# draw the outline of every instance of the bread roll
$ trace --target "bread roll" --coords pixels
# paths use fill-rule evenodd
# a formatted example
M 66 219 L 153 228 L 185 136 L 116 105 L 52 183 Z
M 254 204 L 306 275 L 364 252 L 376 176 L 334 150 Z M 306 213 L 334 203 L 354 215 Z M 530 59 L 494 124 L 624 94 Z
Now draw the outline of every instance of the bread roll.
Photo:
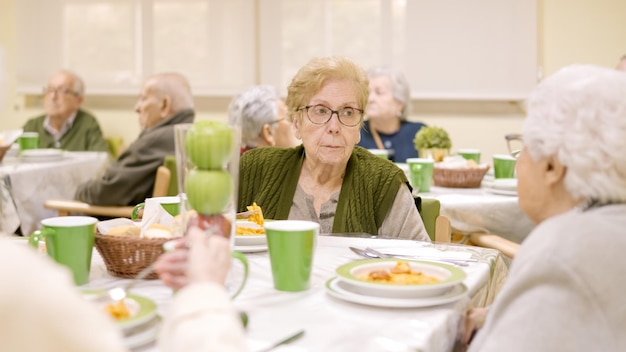
M 112 236 L 133 237 L 139 237 L 140 233 L 140 228 L 134 225 L 126 225 L 122 226 L 119 226 L 111 228 L 106 234 Z

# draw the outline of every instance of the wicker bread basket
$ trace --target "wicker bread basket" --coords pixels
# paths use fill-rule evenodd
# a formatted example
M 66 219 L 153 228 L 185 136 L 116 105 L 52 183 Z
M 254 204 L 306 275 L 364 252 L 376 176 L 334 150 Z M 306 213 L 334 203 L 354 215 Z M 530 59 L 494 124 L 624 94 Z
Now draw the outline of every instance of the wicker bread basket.
M 450 168 L 438 167 L 435 163 L 433 175 L 433 181 L 436 186 L 460 188 L 477 188 L 481 186 L 482 179 L 489 169 L 489 165 L 481 165 L 480 167 L 472 168 Z
M 2 161 L 5 155 L 10 148 L 12 146 L 8 145 L 6 146 L 0 146 L 0 162 Z
M 103 235 L 96 232 L 95 241 L 95 245 L 97 250 L 103 258 L 108 273 L 116 277 L 129 278 L 134 278 L 140 271 L 148 266 L 155 261 L 164 252 L 163 248 L 163 244 L 172 238 L 145 238 Z M 154 279 L 159 278 L 157 274 L 153 272 L 146 279 Z

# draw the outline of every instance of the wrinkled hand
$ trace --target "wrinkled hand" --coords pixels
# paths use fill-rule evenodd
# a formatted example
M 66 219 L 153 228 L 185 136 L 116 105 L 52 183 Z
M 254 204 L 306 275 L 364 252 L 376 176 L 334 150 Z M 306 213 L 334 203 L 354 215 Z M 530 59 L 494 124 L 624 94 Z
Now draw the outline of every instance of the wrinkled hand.
M 192 283 L 205 282 L 214 282 L 219 284 L 223 284 L 231 265 L 230 246 L 228 239 L 218 236 L 206 236 L 203 231 L 196 227 L 190 227 L 187 236 L 181 239 L 175 241 L 174 250 L 160 256 L 155 266 L 155 270 L 164 284 L 176 290 Z
M 468 310 L 465 316 L 465 326 L 464 335 L 462 341 L 465 345 L 469 344 L 475 333 L 479 329 L 483 326 L 488 310 L 487 308 L 473 308 Z

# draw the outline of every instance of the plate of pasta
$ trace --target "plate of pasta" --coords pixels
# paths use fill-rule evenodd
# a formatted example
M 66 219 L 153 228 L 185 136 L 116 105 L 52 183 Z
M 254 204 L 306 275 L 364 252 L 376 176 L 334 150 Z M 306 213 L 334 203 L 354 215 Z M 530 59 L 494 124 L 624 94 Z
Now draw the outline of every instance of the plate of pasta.
M 131 329 L 147 323 L 153 320 L 157 314 L 157 308 L 156 303 L 148 298 L 141 296 L 132 294 L 128 294 L 124 300 L 117 302 L 96 302 L 95 298 L 101 295 L 105 291 L 82 291 L 83 295 L 85 299 L 94 301 L 101 310 L 108 316 L 115 321 L 118 327 L 123 330 Z
M 265 230 L 263 226 L 251 221 L 243 220 L 238 220 L 236 223 L 235 241 L 235 245 L 240 246 L 254 246 L 266 244 L 266 237 Z
M 336 269 L 336 274 L 340 280 L 350 284 L 358 293 L 371 296 L 404 298 L 430 297 L 444 294 L 452 287 L 462 282 L 466 276 L 464 271 L 452 265 L 441 263 L 388 258 L 382 259 L 370 259 L 355 261 L 341 266 Z

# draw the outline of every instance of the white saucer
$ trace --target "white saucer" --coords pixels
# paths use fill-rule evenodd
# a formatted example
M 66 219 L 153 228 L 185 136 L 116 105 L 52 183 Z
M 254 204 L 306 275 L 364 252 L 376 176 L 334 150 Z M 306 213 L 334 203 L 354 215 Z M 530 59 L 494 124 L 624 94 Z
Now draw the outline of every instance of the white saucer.
M 264 252 L 268 250 L 268 248 L 267 244 L 264 244 L 260 245 L 256 245 L 244 246 L 236 245 L 234 246 L 234 250 L 240 252 L 245 253 Z
M 463 283 L 455 286 L 445 293 L 441 295 L 433 297 L 415 298 L 396 298 L 378 297 L 366 295 L 355 292 L 350 284 L 335 277 L 326 282 L 326 290 L 329 295 L 342 300 L 354 303 L 371 306 L 394 308 L 408 308 L 427 307 L 450 303 L 458 300 L 464 297 L 467 293 L 467 288 Z
M 29 150 L 25 150 L 20 153 L 20 157 L 22 161 L 29 162 L 47 162 L 56 161 L 62 159 L 64 155 L 62 150 L 58 149 L 33 149 Z
M 508 196 L 513 196 L 517 197 L 518 195 L 517 191 L 511 190 L 507 190 L 492 188 L 486 187 L 483 189 L 487 192 L 494 194 Z

